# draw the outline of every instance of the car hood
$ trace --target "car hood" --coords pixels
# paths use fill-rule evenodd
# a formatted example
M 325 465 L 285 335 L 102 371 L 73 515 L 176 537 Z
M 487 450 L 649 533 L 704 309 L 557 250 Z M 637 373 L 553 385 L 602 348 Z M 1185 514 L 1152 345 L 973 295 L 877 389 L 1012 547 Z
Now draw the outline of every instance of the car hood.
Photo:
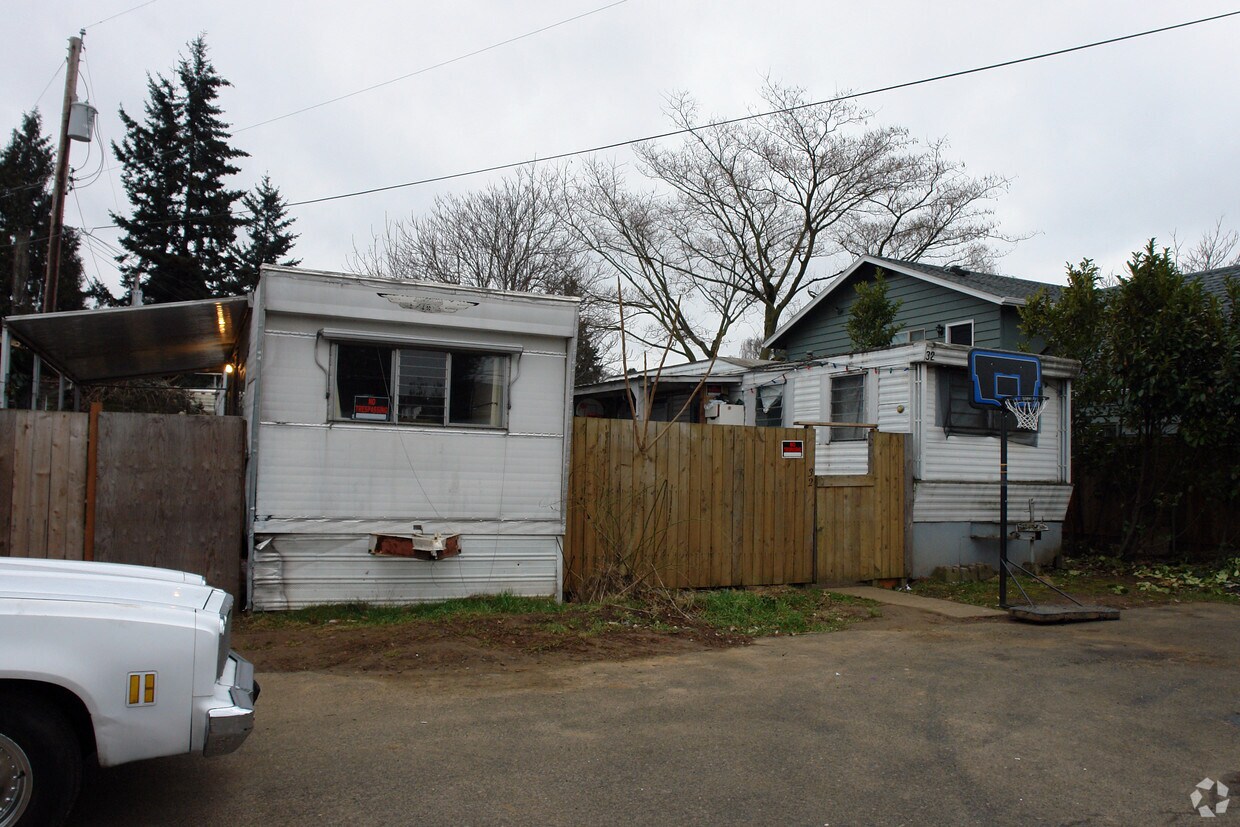
M 214 589 L 207 585 L 202 577 L 191 573 L 148 567 L 105 563 L 0 557 L 0 598 L 56 600 L 121 604 L 137 604 L 192 609 L 203 609 Z

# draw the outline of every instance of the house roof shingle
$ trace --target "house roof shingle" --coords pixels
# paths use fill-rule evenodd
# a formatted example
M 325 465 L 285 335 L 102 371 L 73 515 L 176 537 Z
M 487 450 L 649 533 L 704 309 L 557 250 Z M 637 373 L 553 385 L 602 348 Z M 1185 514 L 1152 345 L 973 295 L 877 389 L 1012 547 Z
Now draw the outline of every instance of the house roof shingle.
M 909 262 L 875 256 L 869 256 L 873 260 L 886 262 L 903 269 L 916 271 L 999 297 L 1005 297 L 1027 299 L 1040 289 L 1046 289 L 1052 298 L 1058 298 L 1062 288 L 1055 284 L 969 270 L 958 266 L 940 266 L 917 262 Z
M 911 262 L 865 254 L 838 274 L 828 286 L 764 341 L 764 347 L 777 346 L 786 333 L 795 326 L 834 291 L 839 288 L 864 266 L 889 267 L 895 272 L 902 272 L 914 278 L 921 278 L 949 289 L 954 289 L 997 304 L 1020 306 L 1039 290 L 1045 289 L 1053 300 L 1057 300 L 1062 292 L 1062 286 L 1049 283 L 973 271 L 957 266 L 947 267 L 916 262 Z
M 1222 299 L 1226 298 L 1225 280 L 1229 277 L 1240 281 L 1240 263 L 1230 266 L 1192 273 L 1185 274 L 1185 278 L 1200 281 L 1207 292 Z

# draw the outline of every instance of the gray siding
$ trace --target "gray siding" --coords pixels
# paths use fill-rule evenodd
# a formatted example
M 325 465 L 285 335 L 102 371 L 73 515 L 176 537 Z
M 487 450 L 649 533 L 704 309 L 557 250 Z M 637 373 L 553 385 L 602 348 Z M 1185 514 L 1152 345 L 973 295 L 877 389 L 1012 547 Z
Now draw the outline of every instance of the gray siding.
M 943 339 L 936 333 L 936 326 L 970 320 L 974 321 L 974 346 L 1015 349 L 1019 343 L 1018 316 L 1013 308 L 1002 308 L 997 304 L 915 278 L 887 270 L 884 275 L 888 288 L 888 298 L 903 301 L 895 322 L 902 331 L 909 328 L 925 328 L 928 338 Z M 787 358 L 793 362 L 812 357 L 824 357 L 852 352 L 853 348 L 846 332 L 846 325 L 856 297 L 855 284 L 859 281 L 873 279 L 873 267 L 864 267 L 829 296 L 785 335 Z

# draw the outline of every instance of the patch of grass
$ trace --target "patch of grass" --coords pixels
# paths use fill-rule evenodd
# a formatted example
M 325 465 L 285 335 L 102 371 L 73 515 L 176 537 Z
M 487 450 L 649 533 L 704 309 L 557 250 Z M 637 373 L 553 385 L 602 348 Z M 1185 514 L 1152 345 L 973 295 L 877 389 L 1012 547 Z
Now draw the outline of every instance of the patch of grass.
M 781 587 L 749 590 L 730 589 L 691 593 L 692 607 L 704 622 L 718 629 L 756 636 L 804 633 L 839 629 L 860 618 L 856 613 L 840 610 L 841 606 L 856 606 L 873 602 L 818 590 Z
M 309 627 L 358 627 L 462 620 L 487 622 L 487 618 L 521 614 L 522 622 L 541 632 L 567 637 L 594 637 L 619 627 L 639 628 L 659 633 L 676 634 L 706 627 L 719 632 L 751 637 L 786 634 L 790 635 L 841 629 L 856 621 L 882 614 L 873 601 L 811 588 L 768 587 L 764 588 L 668 592 L 644 601 L 631 600 L 596 603 L 559 603 L 547 598 L 532 598 L 503 594 L 404 606 L 352 603 L 322 605 L 285 612 L 271 612 L 243 616 L 240 624 L 252 630 Z
M 955 601 L 972 605 L 995 608 L 998 603 L 998 590 L 997 579 L 986 582 L 974 582 L 946 583 L 937 581 L 925 580 L 912 584 L 912 591 L 921 596 Z
M 358 602 L 320 605 L 284 612 L 272 612 L 250 615 L 248 621 L 252 627 L 314 626 L 339 623 L 374 626 L 443 619 L 515 614 L 536 614 L 557 615 L 572 611 L 574 607 L 546 598 L 523 597 L 510 594 L 498 594 L 447 600 L 441 602 L 394 606 Z

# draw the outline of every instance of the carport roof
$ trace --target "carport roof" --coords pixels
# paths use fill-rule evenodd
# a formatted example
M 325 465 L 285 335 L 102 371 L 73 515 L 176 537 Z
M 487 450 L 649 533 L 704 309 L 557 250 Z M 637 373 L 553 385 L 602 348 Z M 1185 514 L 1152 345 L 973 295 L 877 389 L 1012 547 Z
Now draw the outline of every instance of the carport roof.
M 3 320 L 15 339 L 26 345 L 57 371 L 76 382 L 84 383 L 220 369 L 231 360 L 248 312 L 249 298 L 241 296 L 133 307 L 11 316 Z

